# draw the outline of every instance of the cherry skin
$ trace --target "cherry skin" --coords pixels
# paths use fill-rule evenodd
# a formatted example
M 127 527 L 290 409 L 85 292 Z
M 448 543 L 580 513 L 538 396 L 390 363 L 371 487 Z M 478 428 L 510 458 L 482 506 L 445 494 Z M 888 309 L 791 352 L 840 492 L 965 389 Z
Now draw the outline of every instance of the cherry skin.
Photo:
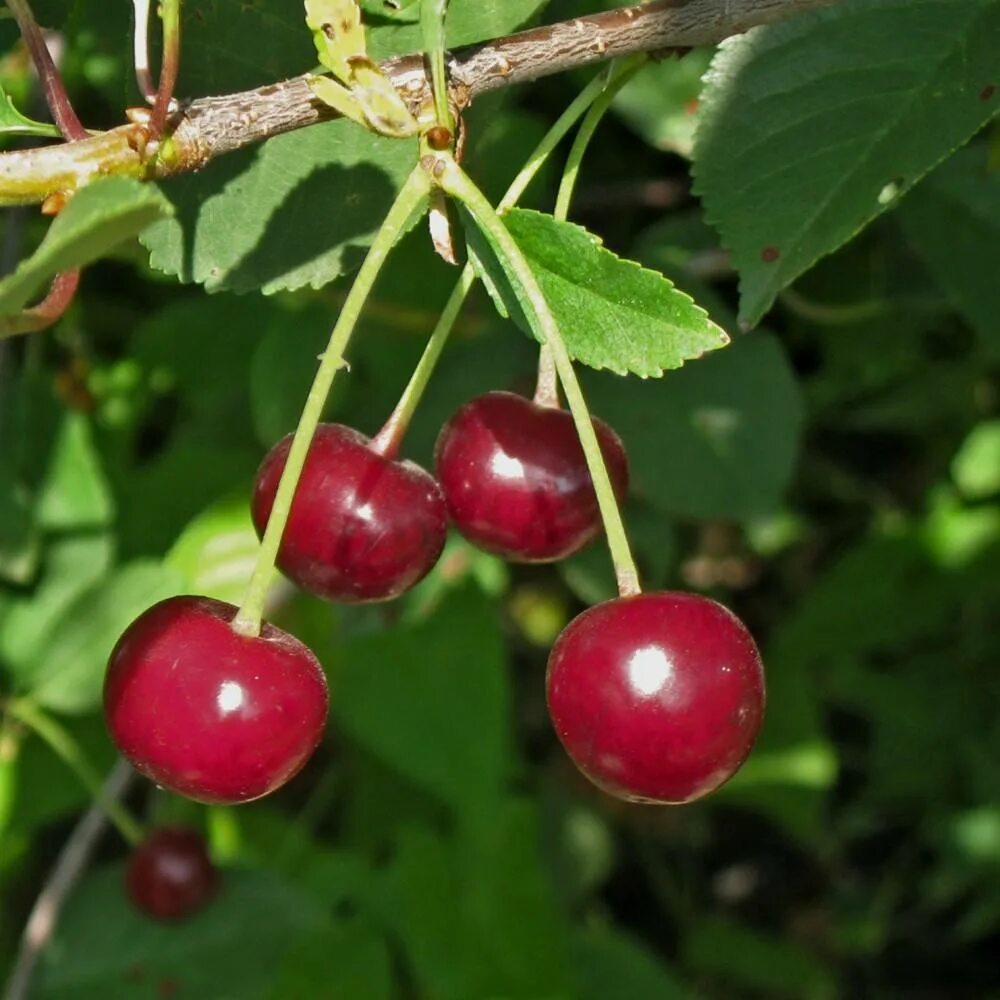
M 699 595 L 677 592 L 659 592 L 610 600 L 581 613 L 559 636 L 549 657 L 547 687 L 549 711 L 558 737 L 576 766 L 603 791 L 625 800 L 661 804 L 687 803 L 714 791 L 738 770 L 753 746 L 762 721 L 765 699 L 763 667 L 756 647 L 744 624 L 724 606 Z
M 326 677 L 312 652 L 293 636 L 265 623 L 258 637 L 242 636 L 229 626 L 237 611 L 233 605 L 203 597 L 181 596 L 161 601 L 138 617 L 124 632 L 111 654 L 104 690 L 105 717 L 112 739 L 137 770 L 158 784 L 187 797 L 209 803 L 236 803 L 254 800 L 280 787 L 299 771 L 321 740 L 328 709 Z
M 387 600 L 398 596 L 419 582 L 437 562 L 446 540 L 447 514 L 440 488 L 431 475 L 412 462 L 394 460 L 374 449 L 369 438 L 350 428 L 335 424 L 321 424 L 314 437 L 295 494 L 276 563 L 283 573 L 303 589 L 330 600 L 352 603 Z M 258 472 L 252 498 L 252 517 L 260 537 L 266 527 L 291 443 L 290 435 L 277 444 L 266 456 Z
M 164 827 L 152 831 L 138 846 L 129 859 L 125 873 L 125 883 L 127 895 L 136 908 L 154 919 L 166 921 L 180 919 L 191 915 L 203 907 L 218 887 L 218 874 L 209 857 L 204 839 L 198 832 L 184 827 Z
M 516 562 L 545 562 L 559 560 L 583 548 L 599 532 L 601 524 L 597 499 L 571 414 L 563 409 L 540 405 L 513 393 L 494 391 L 476 398 L 461 407 L 444 427 L 436 445 L 436 469 L 453 523 L 466 537 L 480 547 Z M 616 495 L 620 501 L 627 493 L 628 465 L 623 443 L 605 422 L 594 419 L 594 426 Z

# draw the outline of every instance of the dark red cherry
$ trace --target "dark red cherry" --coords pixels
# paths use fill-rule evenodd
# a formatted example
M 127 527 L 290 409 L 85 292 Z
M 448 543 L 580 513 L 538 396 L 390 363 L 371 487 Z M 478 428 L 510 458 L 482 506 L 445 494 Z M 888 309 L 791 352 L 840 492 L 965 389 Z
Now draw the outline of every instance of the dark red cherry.
M 122 635 L 111 655 L 104 690 L 104 711 L 111 736 L 121 751 L 144 776 L 173 791 L 205 803 L 237 803 L 255 799 L 277 789 L 297 773 L 320 742 L 328 710 L 327 684 L 321 666 L 306 645 L 279 629 L 264 623 L 259 637 L 242 636 L 229 626 L 237 611 L 233 605 L 203 597 L 179 596 L 158 603 L 138 617 Z
M 132 853 L 124 873 L 127 896 L 140 911 L 158 920 L 175 920 L 191 915 L 203 907 L 218 887 L 218 874 L 209 857 L 204 839 L 197 831 L 182 827 L 164 827 L 152 831 Z
M 514 561 L 541 562 L 559 560 L 581 549 L 597 535 L 601 524 L 596 495 L 571 414 L 566 410 L 540 405 L 510 392 L 490 392 L 463 405 L 443 428 L 436 445 L 436 471 L 454 524 L 465 536 L 479 546 Z M 628 464 L 623 444 L 610 426 L 595 418 L 594 426 L 616 495 L 621 500 L 627 492 Z
M 702 596 L 678 592 L 659 592 L 612 600 L 589 609 L 572 621 L 557 639 L 549 658 L 547 681 L 549 711 L 558 737 L 580 771 L 607 793 L 627 800 L 660 804 L 689 802 L 715 790 L 734 774 L 751 751 L 762 721 L 765 699 L 763 667 L 753 639 L 741 621 L 723 606 Z
M 297 489 L 277 560 L 279 568 L 301 588 L 328 599 L 344 602 L 380 601 L 397 597 L 420 581 L 438 561 L 446 538 L 447 514 L 441 491 L 433 477 L 413 462 L 392 460 L 373 449 L 370 439 L 343 425 L 323 424 L 316 430 Z M 263 535 L 292 440 L 287 436 L 269 452 L 258 471 L 252 499 L 252 516 L 259 535 Z

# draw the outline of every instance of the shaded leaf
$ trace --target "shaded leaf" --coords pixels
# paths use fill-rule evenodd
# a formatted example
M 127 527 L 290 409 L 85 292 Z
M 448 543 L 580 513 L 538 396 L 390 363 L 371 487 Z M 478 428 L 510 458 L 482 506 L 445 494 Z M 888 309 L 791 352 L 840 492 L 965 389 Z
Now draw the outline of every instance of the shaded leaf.
M 703 198 L 707 218 L 718 227 L 741 277 L 741 323 L 752 327 L 764 315 L 780 290 L 890 206 L 936 164 L 965 141 L 1000 109 L 996 90 L 996 40 L 1000 35 L 1000 4 L 994 0 L 849 0 L 729 39 L 721 48 L 706 79 L 695 151 L 696 190 Z

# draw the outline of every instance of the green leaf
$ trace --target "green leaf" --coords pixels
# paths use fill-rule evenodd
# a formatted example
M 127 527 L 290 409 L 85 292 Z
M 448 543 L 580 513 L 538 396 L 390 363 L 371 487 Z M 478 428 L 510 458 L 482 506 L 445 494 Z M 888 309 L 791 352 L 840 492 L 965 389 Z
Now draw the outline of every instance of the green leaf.
M 616 256 L 602 246 L 600 239 L 580 227 L 534 211 L 516 209 L 505 216 L 504 221 L 528 261 L 572 355 L 577 360 L 593 368 L 655 377 L 728 343 L 728 337 L 689 296 L 678 290 L 663 275 Z M 494 273 L 485 275 L 486 283 L 502 311 L 506 311 L 525 332 L 532 333 L 508 282 L 492 265 Z M 489 267 L 487 255 L 476 252 L 480 272 Z
M 357 267 L 401 184 L 416 161 L 415 144 L 379 137 L 348 121 L 334 121 L 273 138 L 259 148 L 230 156 L 200 173 L 171 181 L 164 189 L 176 208 L 176 217 L 156 225 L 142 236 L 153 267 L 186 281 L 202 282 L 208 290 L 263 291 L 267 293 L 307 286 L 318 288 Z
M 992 355 L 1000 359 L 1000 283 L 996 281 L 995 249 L 1000 243 L 1000 173 L 989 168 L 986 146 L 973 145 L 954 155 L 917 187 L 900 207 L 897 217 L 908 239 L 954 306 L 975 329 Z
M 82 413 L 70 412 L 65 416 L 51 455 L 49 467 L 37 498 L 36 519 L 40 527 L 51 530 L 74 530 L 105 527 L 113 520 L 114 506 L 93 438 L 90 422 Z
M 703 197 L 707 218 L 717 226 L 741 277 L 741 324 L 752 327 L 766 313 L 779 291 L 889 207 L 920 178 L 995 115 L 1000 105 L 991 85 L 996 83 L 996 40 L 1000 35 L 1000 2 L 992 0 L 848 0 L 724 42 L 707 78 L 695 148 L 696 191 Z
M 183 577 L 186 589 L 190 592 L 237 604 L 242 599 L 259 551 L 259 542 L 250 517 L 247 496 L 242 494 L 219 501 L 197 516 L 183 531 L 165 558 L 166 565 L 177 570 Z
M 60 133 L 57 127 L 51 124 L 37 122 L 21 114 L 15 107 L 11 99 L 0 85 L 0 135 L 16 135 L 36 137 L 59 137 Z
M 394 996 L 391 957 L 382 935 L 376 930 L 359 922 L 337 924 L 332 931 L 325 929 L 291 948 L 279 967 L 275 983 L 267 995 L 269 1000 L 391 1000 Z
M 693 148 L 702 77 L 712 59 L 713 49 L 697 49 L 677 58 L 667 58 L 649 63 L 616 96 L 613 107 L 617 114 L 652 147 L 690 157 Z
M 154 603 L 183 591 L 183 582 L 177 572 L 157 563 L 136 561 L 119 569 L 90 587 L 67 609 L 58 629 L 51 633 L 26 678 L 32 694 L 42 706 L 66 713 L 81 713 L 92 709 L 99 703 L 105 668 L 114 644 L 128 625 L 142 612 Z
M 970 433 L 956 455 L 952 463 L 952 475 L 963 496 L 971 500 L 982 500 L 1000 492 L 1000 419 L 994 419 L 980 424 Z
M 396 853 L 369 901 L 394 935 L 408 960 L 421 996 L 458 1000 L 475 997 L 533 1000 L 570 997 L 567 937 L 564 919 L 555 906 L 552 888 L 541 865 L 537 822 L 532 806 L 509 799 L 474 829 L 464 829 L 461 836 L 447 842 L 424 827 L 408 826 L 399 834 Z
M 359 639 L 342 648 L 340 658 L 332 663 L 332 684 L 337 693 L 333 706 L 341 729 L 413 782 L 444 800 L 462 815 L 488 809 L 502 789 L 508 770 L 507 746 L 508 698 L 502 639 L 491 604 L 474 590 L 451 593 L 427 621 Z
M 790 997 L 796 1000 L 827 1000 L 837 995 L 834 977 L 822 962 L 790 941 L 753 932 L 736 923 L 718 919 L 707 919 L 690 925 L 685 951 L 688 962 L 700 971 L 722 979 L 728 986 L 728 993 L 762 992 L 775 997 Z
M 659 1000 L 689 1000 L 695 995 L 664 967 L 644 945 L 622 932 L 610 927 L 594 927 L 577 932 L 573 940 L 573 956 L 580 1000 L 637 1000 L 641 998 L 655 998 Z
M 506 35 L 523 26 L 545 7 L 547 0 L 451 0 L 446 25 L 446 38 L 448 47 L 453 48 Z M 422 50 L 421 30 L 416 18 L 405 24 L 402 18 L 394 18 L 370 30 L 368 41 L 369 54 L 376 59 Z
M 205 909 L 187 920 L 170 924 L 154 922 L 131 907 L 122 888 L 122 867 L 113 865 L 87 878 L 74 894 L 42 959 L 35 995 L 41 1000 L 127 1000 L 174 994 L 195 997 L 238 997 L 243 1000 L 273 996 L 272 987 L 279 979 L 283 965 L 301 941 L 330 926 L 322 908 L 310 898 L 265 873 L 223 870 L 221 891 Z
M 103 578 L 110 568 L 113 556 L 113 544 L 109 536 L 102 534 L 84 534 L 52 539 L 45 548 L 41 579 L 30 594 L 22 595 L 12 601 L 3 619 L 3 627 L 0 631 L 0 657 L 16 676 L 29 675 L 38 662 L 42 651 L 64 622 L 68 610 L 79 596 Z
M 800 391 L 781 346 L 775 338 L 759 332 L 738 338 L 728 349 L 666 376 L 663 380 L 642 385 L 606 377 L 587 381 L 585 387 L 595 413 L 609 421 L 622 436 L 629 451 L 633 494 L 665 512 L 676 516 L 745 518 L 772 511 L 780 502 L 790 482 L 798 454 L 804 415 Z
M 14 273 L 0 281 L 0 317 L 12 315 L 20 311 L 55 274 L 80 267 L 106 254 L 124 240 L 133 238 L 155 221 L 171 214 L 172 208 L 155 186 L 125 178 L 117 177 L 96 181 L 79 191 L 52 224 L 45 238 L 33 255 L 21 263 Z

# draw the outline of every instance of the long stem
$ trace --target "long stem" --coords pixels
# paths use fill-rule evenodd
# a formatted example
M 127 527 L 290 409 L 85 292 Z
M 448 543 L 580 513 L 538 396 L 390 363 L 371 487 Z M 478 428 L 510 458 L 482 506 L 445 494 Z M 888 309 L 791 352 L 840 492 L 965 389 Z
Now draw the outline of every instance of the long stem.
M 529 316 L 541 340 L 550 347 L 563 389 L 572 414 L 594 486 L 616 573 L 619 592 L 623 597 L 640 593 L 638 574 L 618 505 L 589 411 L 561 333 L 530 267 L 518 246 L 489 201 L 452 158 L 442 155 L 435 175 L 444 190 L 463 203 L 477 224 L 501 254 L 514 279 L 521 287 Z
M 67 140 L 87 139 L 88 134 L 76 114 L 65 89 L 61 75 L 48 49 L 42 32 L 27 0 L 7 0 L 7 5 L 15 17 L 40 79 L 47 104 L 60 131 Z
M 424 352 L 400 400 L 386 424 L 373 440 L 373 448 L 389 456 L 396 453 L 469 292 L 477 277 L 471 264 L 466 264 L 425 348 Z M 531 154 L 503 197 L 497 211 L 502 212 L 513 207 L 558 145 L 608 84 L 608 75 L 602 72 L 589 82 L 559 117 Z M 557 397 L 553 381 L 547 389 Z
M 365 302 L 391 249 L 419 210 L 431 186 L 430 178 L 419 165 L 410 175 L 389 211 L 372 244 L 345 300 L 303 409 L 280 480 L 257 560 L 240 609 L 232 623 L 234 630 L 249 636 L 259 635 L 267 589 L 274 572 L 274 565 L 288 518 L 295 490 L 314 434 L 337 372 L 346 365 L 344 354 Z
M 449 0 L 424 0 L 421 4 L 421 25 L 426 58 L 429 64 L 433 100 L 437 124 L 447 129 L 451 134 L 454 130 L 454 124 L 449 103 L 449 91 L 445 61 L 445 20 Z
M 161 0 L 161 9 L 163 48 L 158 88 L 150 120 L 150 133 L 153 138 L 157 138 L 162 134 L 167 118 L 172 106 L 174 91 L 179 71 L 180 53 L 180 0 Z
M 400 399 L 386 423 L 373 440 L 372 449 L 388 457 L 394 457 L 433 372 L 466 298 L 475 282 L 475 274 L 472 266 L 465 266 L 440 316 L 421 357 Z
M 647 58 L 643 53 L 624 60 L 618 65 L 610 68 L 604 89 L 591 105 L 579 128 L 568 154 L 557 197 L 554 212 L 555 219 L 566 220 L 583 159 L 596 130 L 619 92 L 645 63 Z
M 29 699 L 21 698 L 9 703 L 9 713 L 33 730 L 78 777 L 95 802 L 99 803 L 125 840 L 133 846 L 144 837 L 143 827 L 119 801 L 106 795 L 103 790 L 104 779 L 93 767 L 74 738 L 66 729 Z
M 602 74 L 606 85 L 590 106 L 571 145 L 560 183 L 554 213 L 556 220 L 564 221 L 568 218 L 569 208 L 584 156 L 599 125 L 620 90 L 646 62 L 645 54 L 639 54 L 610 65 L 606 74 Z M 538 379 L 534 399 L 539 405 L 558 406 L 557 371 L 549 344 L 543 344 L 539 351 Z

